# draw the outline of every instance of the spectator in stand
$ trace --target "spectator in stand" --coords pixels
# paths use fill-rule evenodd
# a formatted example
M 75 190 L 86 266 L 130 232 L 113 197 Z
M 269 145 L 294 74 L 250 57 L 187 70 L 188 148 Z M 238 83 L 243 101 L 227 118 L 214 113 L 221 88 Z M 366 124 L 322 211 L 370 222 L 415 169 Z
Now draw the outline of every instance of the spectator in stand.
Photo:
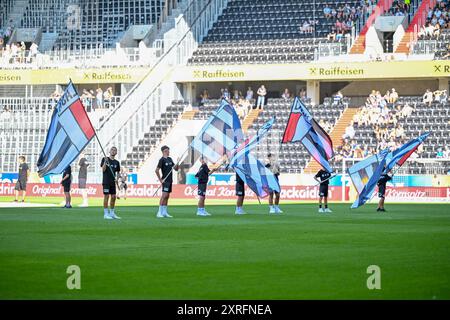
M 440 147 L 437 149 L 436 158 L 440 159 L 444 158 L 444 153 L 442 147 Z
M 348 139 L 353 139 L 355 135 L 355 130 L 353 122 L 352 121 L 349 125 L 349 126 L 346 127 L 344 135 L 341 137 L 344 139 L 350 138 Z
M 247 89 L 245 100 L 249 102 L 253 99 L 254 92 L 253 91 L 251 87 L 248 87 L 248 91 Z
M 400 115 L 402 118 L 407 117 L 408 117 L 413 113 L 411 112 L 416 111 L 407 103 L 406 103 L 401 111 Z
M 445 104 L 446 103 L 448 98 L 447 91 L 446 89 L 442 90 L 441 89 L 441 93 L 439 102 L 443 104 Z
M 325 18 L 329 19 L 332 18 L 331 11 L 332 13 L 332 9 L 327 5 L 329 4 L 326 4 L 323 10 L 323 11 Z
M 103 94 L 103 98 L 105 107 L 108 108 L 110 107 L 112 96 L 113 98 L 113 94 L 112 87 L 108 87 L 106 91 Z
M 103 108 L 104 104 L 103 106 L 103 90 L 101 88 L 97 88 L 96 91 L 97 92 L 96 95 L 96 99 L 97 107 L 99 108 Z
M 20 63 L 24 63 L 25 62 L 26 46 L 24 42 L 23 41 L 20 43 L 19 50 L 19 61 Z
M 327 40 L 332 41 L 336 40 L 336 32 L 334 27 L 333 27 L 331 32 L 327 35 Z
M 205 89 L 200 95 L 200 106 L 202 106 L 206 104 L 207 102 L 208 104 L 209 99 L 209 95 L 208 90 Z
M 33 42 L 30 47 L 29 57 L 29 61 L 30 63 L 33 62 L 33 61 L 36 57 L 38 53 L 38 46 L 37 44 Z
M 225 88 L 223 89 L 222 98 L 228 101 L 230 101 L 230 94 L 228 90 L 228 88 Z
M 445 146 L 445 149 L 443 153 L 443 158 L 448 159 L 450 159 L 450 148 L 449 146 Z
M 431 106 L 431 104 L 433 100 L 433 93 L 429 90 L 431 89 L 427 89 L 424 95 L 423 96 L 423 103 L 428 104 L 428 106 Z
M 290 99 L 290 93 L 288 89 L 286 87 L 282 95 L 280 96 L 286 101 Z
M 267 93 L 266 88 L 265 89 L 264 85 L 261 85 L 257 92 L 258 97 L 257 101 L 256 108 L 260 109 L 264 109 L 263 108 L 265 104 L 265 97 Z
M 333 97 L 333 106 L 336 106 L 341 104 L 342 103 L 343 95 L 341 92 L 342 91 L 338 91 Z
M 88 90 L 84 89 L 83 88 L 83 92 L 80 98 L 81 98 L 82 101 L 84 106 L 85 106 L 87 112 L 91 112 L 92 110 L 92 101 L 93 97 Z
M 238 91 L 237 89 L 233 91 L 233 99 L 236 103 L 239 100 L 242 95 L 239 91 L 239 89 Z
M 303 87 L 302 89 L 300 89 L 299 93 L 299 97 L 301 100 L 305 100 L 307 98 L 306 91 Z
M 398 94 L 395 89 L 396 88 L 392 88 L 391 92 L 389 96 L 389 100 L 388 102 L 393 104 L 394 103 L 398 100 Z
M 95 111 L 98 107 L 97 102 L 96 95 L 92 89 L 88 91 L 90 92 L 89 93 L 92 98 L 92 111 Z

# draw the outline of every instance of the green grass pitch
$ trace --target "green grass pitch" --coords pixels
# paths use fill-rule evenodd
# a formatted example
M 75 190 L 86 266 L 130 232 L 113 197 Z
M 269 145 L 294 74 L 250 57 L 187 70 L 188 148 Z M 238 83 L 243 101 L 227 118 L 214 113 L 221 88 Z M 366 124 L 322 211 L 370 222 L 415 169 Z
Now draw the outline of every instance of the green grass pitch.
M 447 204 L 386 204 L 387 213 L 376 213 L 374 205 L 367 205 L 357 210 L 349 210 L 350 204 L 331 204 L 332 214 L 318 214 L 316 203 L 281 204 L 285 213 L 279 216 L 269 215 L 267 205 L 249 204 L 244 207 L 248 215 L 235 217 L 233 202 L 225 201 L 206 206 L 212 217 L 196 217 L 194 201 L 174 201 L 169 210 L 174 219 L 155 219 L 155 200 L 119 200 L 117 212 L 123 220 L 105 221 L 99 199 L 90 202 L 98 207 L 65 209 L 59 208 L 0 208 L 0 299 L 450 299 L 450 212 Z M 66 270 L 69 265 L 78 265 L 81 270 L 81 290 L 68 290 L 66 284 L 68 276 Z M 369 265 L 378 265 L 381 271 L 381 290 L 369 290 L 366 285 Z M 42 198 L 36 201 L 59 203 L 62 199 Z

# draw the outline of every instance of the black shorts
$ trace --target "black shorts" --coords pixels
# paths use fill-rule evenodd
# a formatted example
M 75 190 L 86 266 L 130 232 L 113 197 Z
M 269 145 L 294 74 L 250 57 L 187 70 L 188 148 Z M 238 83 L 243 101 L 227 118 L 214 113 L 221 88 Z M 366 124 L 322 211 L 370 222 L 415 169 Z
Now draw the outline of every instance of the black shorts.
M 328 197 L 328 185 L 322 185 L 321 183 L 319 190 L 319 196 L 322 197 Z
M 385 197 L 385 193 L 386 189 L 384 188 L 379 188 L 378 193 L 378 197 L 384 199 Z
M 116 195 L 116 185 L 114 184 L 110 184 L 112 185 L 103 185 L 103 194 L 106 195 Z
M 88 179 L 84 178 L 79 178 L 78 185 L 80 190 L 81 189 L 85 189 L 86 187 L 86 180 Z
M 172 182 L 164 182 L 162 185 L 162 192 L 171 193 L 172 191 Z
M 62 184 L 64 192 L 70 192 L 71 188 L 71 184 L 69 183 L 65 183 L 63 184 Z
M 15 185 L 15 190 L 20 191 L 26 191 L 26 187 L 27 183 L 25 180 L 17 180 L 16 184 Z
M 199 183 L 198 186 L 198 196 L 206 196 L 207 183 Z
M 236 183 L 236 196 L 245 196 L 245 187 L 244 183 Z

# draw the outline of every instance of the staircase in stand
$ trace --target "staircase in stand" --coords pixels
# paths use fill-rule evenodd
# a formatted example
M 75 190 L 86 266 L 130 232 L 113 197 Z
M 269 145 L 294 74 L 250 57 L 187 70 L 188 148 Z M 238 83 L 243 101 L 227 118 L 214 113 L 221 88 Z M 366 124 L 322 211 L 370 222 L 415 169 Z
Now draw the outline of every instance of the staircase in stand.
M 412 42 L 416 40 L 415 35 L 420 28 L 425 24 L 427 17 L 427 12 L 434 7 L 437 1 L 435 0 L 424 0 L 419 7 L 406 31 L 395 52 L 396 53 L 404 53 L 409 54 L 411 50 L 411 46 Z
M 258 117 L 260 113 L 263 110 L 257 109 L 251 109 L 242 123 L 242 129 L 245 134 L 251 126 L 252 126 L 254 122 Z

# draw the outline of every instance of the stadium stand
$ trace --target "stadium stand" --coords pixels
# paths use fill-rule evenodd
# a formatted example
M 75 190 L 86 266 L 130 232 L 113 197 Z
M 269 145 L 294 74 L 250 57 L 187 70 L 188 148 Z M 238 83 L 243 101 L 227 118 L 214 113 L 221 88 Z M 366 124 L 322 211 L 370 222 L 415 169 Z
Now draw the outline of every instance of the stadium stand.
M 93 46 L 113 47 L 120 36 L 130 25 L 148 25 L 156 22 L 164 5 L 164 1 L 158 0 L 146 0 L 142 1 L 130 0 L 115 1 L 99 0 L 69 0 L 65 1 L 57 0 L 29 0 L 24 3 L 23 15 L 17 27 L 26 28 L 40 28 L 43 33 L 55 34 L 56 40 L 53 48 L 66 49 L 74 49 L 89 48 Z M 5 2 L 6 10 L 11 10 L 14 1 Z
M 129 168 L 137 168 L 143 160 L 145 160 L 148 155 L 155 150 L 159 143 L 165 136 L 177 121 L 188 104 L 183 101 L 173 101 L 171 106 L 168 106 L 165 112 L 161 114 L 161 118 L 156 120 L 154 125 L 150 128 L 149 132 L 146 132 L 143 139 L 139 140 L 138 146 L 133 146 L 132 152 L 127 154 L 126 160 L 122 161 L 123 165 Z
M 319 49 L 340 54 L 347 52 L 347 38 L 343 35 L 348 33 L 353 25 L 362 23 L 365 12 L 358 1 L 337 1 L 333 3 L 326 1 L 305 2 L 286 0 L 278 1 L 272 0 L 263 2 L 238 0 L 229 2 L 228 6 L 190 60 L 190 64 L 265 63 L 296 63 L 314 60 Z M 324 9 L 329 10 L 329 14 L 325 15 Z
M 426 22 L 417 34 L 418 40 L 413 47 L 413 52 L 416 54 L 427 54 L 434 53 L 434 59 L 450 59 L 450 5 L 449 1 L 440 1 L 436 3 L 435 8 L 428 10 Z
M 366 103 L 353 118 L 355 133 L 353 137 L 343 137 L 341 146 L 335 146 L 341 158 L 362 158 L 380 151 L 388 147 L 395 148 L 425 132 L 431 131 L 430 135 L 418 151 L 420 158 L 436 158 L 438 151 L 450 143 L 450 139 L 447 134 L 450 129 L 450 105 L 446 92 L 437 91 L 432 103 L 423 103 L 423 96 L 402 96 L 394 103 L 387 103 L 385 107 L 381 107 L 377 104 Z M 429 174 L 437 172 L 435 167 L 433 172 L 428 172 L 423 164 L 416 162 L 408 162 L 408 168 L 412 174 Z M 450 163 L 445 163 L 438 171 L 443 174 Z
M 0 100 L 0 146 L 1 150 L 7 150 L 11 152 L 4 152 L 0 158 L 0 172 L 12 172 L 16 171 L 17 157 L 24 154 L 29 160 L 31 165 L 35 166 L 39 155 L 44 145 L 48 127 L 51 119 L 53 109 L 57 102 L 56 97 L 13 98 L 2 97 Z M 106 108 L 93 110 L 89 114 L 91 121 L 96 128 L 101 124 L 106 115 L 114 109 L 120 103 L 120 97 L 112 96 L 109 102 L 110 109 Z

